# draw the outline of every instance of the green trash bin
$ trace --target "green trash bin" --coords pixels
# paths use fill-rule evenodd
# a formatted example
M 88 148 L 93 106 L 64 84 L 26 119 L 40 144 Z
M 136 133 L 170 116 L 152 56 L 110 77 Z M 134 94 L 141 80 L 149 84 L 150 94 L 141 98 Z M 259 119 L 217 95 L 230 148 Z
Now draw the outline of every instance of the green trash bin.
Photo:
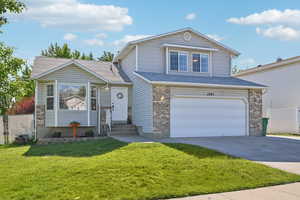
M 269 118 L 262 118 L 262 135 L 265 136 L 266 136 L 267 132 L 267 129 Z

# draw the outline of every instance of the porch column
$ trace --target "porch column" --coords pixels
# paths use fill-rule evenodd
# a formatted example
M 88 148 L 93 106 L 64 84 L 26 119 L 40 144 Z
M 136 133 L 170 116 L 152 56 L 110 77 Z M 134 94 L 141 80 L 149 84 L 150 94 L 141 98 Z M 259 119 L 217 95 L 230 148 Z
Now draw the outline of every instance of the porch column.
M 88 126 L 90 126 L 90 82 L 88 82 L 87 87 L 87 116 L 88 114 L 87 118 L 88 122 Z
M 55 120 L 55 127 L 59 126 L 58 125 L 58 116 L 59 100 L 58 86 L 58 82 L 59 81 L 55 80 L 55 89 L 54 102 L 55 100 L 54 104 Z

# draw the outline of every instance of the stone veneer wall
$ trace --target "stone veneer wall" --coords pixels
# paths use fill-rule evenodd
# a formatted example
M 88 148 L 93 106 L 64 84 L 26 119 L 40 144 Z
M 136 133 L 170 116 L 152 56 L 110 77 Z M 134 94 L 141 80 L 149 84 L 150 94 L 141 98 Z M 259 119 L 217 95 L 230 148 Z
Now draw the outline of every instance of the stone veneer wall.
M 36 124 L 37 128 L 44 128 L 45 126 L 45 105 L 37 105 L 36 108 Z
M 249 135 L 252 136 L 262 136 L 262 90 L 260 89 L 250 89 L 249 92 L 248 96 L 249 110 Z
M 153 88 L 153 137 L 160 138 L 165 137 L 169 137 L 170 135 L 170 87 L 166 86 L 154 85 Z

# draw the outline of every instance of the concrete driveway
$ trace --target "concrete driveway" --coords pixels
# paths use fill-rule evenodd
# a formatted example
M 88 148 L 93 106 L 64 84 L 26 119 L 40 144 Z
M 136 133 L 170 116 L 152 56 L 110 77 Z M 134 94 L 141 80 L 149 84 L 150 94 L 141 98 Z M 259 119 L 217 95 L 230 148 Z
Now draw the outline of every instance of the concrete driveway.
M 205 138 L 207 137 L 199 138 L 170 138 L 158 140 L 161 142 L 180 143 L 192 144 L 216 150 L 233 156 L 245 158 L 254 161 L 262 163 L 272 167 L 277 168 L 291 172 L 300 174 L 300 137 L 273 137 L 267 136 L 269 137 L 213 137 Z

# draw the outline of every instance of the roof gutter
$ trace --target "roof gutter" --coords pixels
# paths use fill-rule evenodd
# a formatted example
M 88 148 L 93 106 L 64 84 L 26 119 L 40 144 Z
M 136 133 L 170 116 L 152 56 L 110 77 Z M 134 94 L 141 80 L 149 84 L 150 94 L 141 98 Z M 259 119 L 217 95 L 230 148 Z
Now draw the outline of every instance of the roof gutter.
M 216 84 L 198 83 L 181 82 L 165 81 L 152 81 L 146 78 L 135 72 L 133 72 L 135 75 L 147 82 L 154 85 L 164 85 L 181 86 L 191 86 L 206 87 L 210 87 L 227 88 L 233 88 L 250 89 L 264 89 L 268 87 L 266 86 L 252 86 L 234 85 L 230 85 Z

